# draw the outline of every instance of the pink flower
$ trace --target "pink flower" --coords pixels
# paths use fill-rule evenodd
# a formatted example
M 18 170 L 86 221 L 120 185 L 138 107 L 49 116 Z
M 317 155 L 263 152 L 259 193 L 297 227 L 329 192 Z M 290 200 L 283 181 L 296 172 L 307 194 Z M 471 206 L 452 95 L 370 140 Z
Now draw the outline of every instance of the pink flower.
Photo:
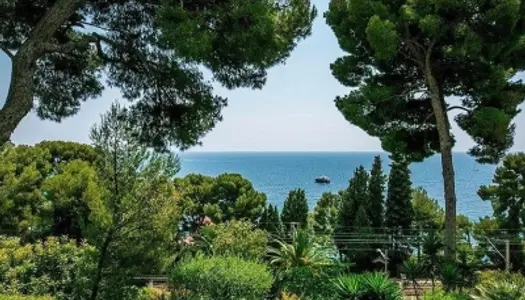
M 203 218 L 202 224 L 205 226 L 209 226 L 213 224 L 212 220 L 208 217 L 207 216 Z
M 191 236 L 187 236 L 189 237 L 186 237 L 183 241 L 184 244 L 189 245 L 194 245 L 194 238 Z

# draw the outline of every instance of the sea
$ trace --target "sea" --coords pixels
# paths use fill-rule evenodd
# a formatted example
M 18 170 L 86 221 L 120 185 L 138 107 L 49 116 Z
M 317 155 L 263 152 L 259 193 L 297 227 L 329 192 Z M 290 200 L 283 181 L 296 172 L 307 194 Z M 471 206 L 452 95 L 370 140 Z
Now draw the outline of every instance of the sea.
M 178 176 L 184 176 L 191 173 L 198 173 L 210 176 L 216 176 L 223 173 L 237 173 L 250 180 L 257 190 L 266 194 L 268 203 L 276 204 L 280 209 L 290 190 L 301 188 L 306 192 L 310 208 L 313 209 L 323 193 L 328 192 L 337 192 L 348 187 L 348 182 L 356 168 L 362 164 L 367 170 L 371 168 L 374 156 L 381 155 L 384 171 L 388 174 L 390 161 L 387 153 L 361 152 L 184 152 L 179 154 L 181 165 L 181 170 Z M 463 214 L 474 220 L 492 214 L 491 204 L 480 199 L 477 193 L 480 186 L 490 184 L 496 167 L 495 165 L 483 165 L 478 163 L 466 153 L 454 153 L 454 162 L 456 177 L 457 209 L 459 213 Z M 411 176 L 413 187 L 422 187 L 443 206 L 444 203 L 440 156 L 433 156 L 422 162 L 411 164 Z M 331 183 L 326 185 L 314 183 L 315 178 L 325 175 L 331 179 Z

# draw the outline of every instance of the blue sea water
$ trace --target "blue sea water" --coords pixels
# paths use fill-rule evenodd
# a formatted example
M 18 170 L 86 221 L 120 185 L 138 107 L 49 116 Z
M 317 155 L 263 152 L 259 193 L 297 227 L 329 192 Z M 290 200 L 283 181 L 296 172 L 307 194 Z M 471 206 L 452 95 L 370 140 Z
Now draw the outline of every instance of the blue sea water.
M 311 210 L 324 192 L 336 192 L 347 187 L 349 179 L 357 166 L 362 165 L 370 169 L 374 156 L 378 155 L 382 156 L 384 169 L 388 174 L 390 161 L 387 153 L 361 152 L 211 152 L 187 152 L 180 154 L 181 162 L 181 171 L 178 176 L 184 176 L 191 173 L 198 173 L 211 176 L 215 176 L 224 173 L 238 173 L 251 181 L 256 189 L 266 194 L 269 203 L 277 204 L 280 209 L 289 191 L 296 188 L 305 189 Z M 481 185 L 490 184 L 495 169 L 494 165 L 483 165 L 476 163 L 473 158 L 464 153 L 454 153 L 454 163 L 456 174 L 456 188 L 458 203 L 457 207 L 458 212 L 475 219 L 491 214 L 492 210 L 490 204 L 481 200 L 477 195 L 477 191 Z M 441 172 L 440 156 L 434 156 L 421 163 L 415 163 L 411 165 L 411 176 L 414 187 L 422 187 L 443 206 L 443 182 Z M 313 179 L 322 175 L 327 175 L 331 180 L 331 184 L 327 185 L 316 184 Z

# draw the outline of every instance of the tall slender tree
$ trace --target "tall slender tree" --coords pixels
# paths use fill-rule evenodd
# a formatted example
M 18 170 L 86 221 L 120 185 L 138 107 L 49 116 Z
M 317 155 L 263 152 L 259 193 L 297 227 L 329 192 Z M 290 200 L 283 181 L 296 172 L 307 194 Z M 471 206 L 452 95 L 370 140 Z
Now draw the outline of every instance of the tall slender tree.
M 284 231 L 283 225 L 279 214 L 277 206 L 274 206 L 270 203 L 266 208 L 259 222 L 259 228 L 266 230 L 270 234 L 278 237 L 283 235 Z
M 369 200 L 368 187 L 369 175 L 363 166 L 359 166 L 354 172 L 353 176 L 350 180 L 347 189 L 341 193 L 341 203 L 338 223 L 335 232 L 335 236 L 346 236 L 360 232 L 368 232 L 370 229 L 370 222 L 368 214 L 369 208 L 368 209 Z M 345 242 L 340 242 L 336 241 L 336 245 L 339 249 L 339 252 L 352 261 L 354 252 L 347 249 L 352 247 Z
M 308 211 L 309 213 L 308 202 L 305 193 L 304 189 L 296 189 L 291 191 L 290 191 L 288 196 L 284 203 L 283 209 L 281 215 L 281 219 L 284 225 L 287 226 L 291 223 L 299 223 L 300 228 L 306 228 L 308 224 Z
M 317 203 L 315 208 L 313 212 L 313 228 L 316 233 L 323 234 L 332 234 L 337 226 L 339 214 L 341 199 L 340 195 L 336 194 L 328 193 L 323 193 L 320 200 Z
M 386 177 L 383 172 L 382 165 L 382 161 L 380 156 L 376 156 L 374 160 L 370 175 L 368 186 L 370 200 L 369 205 L 369 210 L 368 214 L 370 218 L 370 225 L 375 228 L 379 228 L 383 226 L 384 220 L 384 211 L 385 201 L 384 197 L 385 189 Z
M 108 113 L 102 117 L 101 123 L 93 128 L 91 138 L 95 147 L 104 153 L 103 157 L 96 162 L 100 180 L 104 189 L 97 195 L 102 198 L 104 208 L 91 218 L 97 220 L 89 230 L 89 241 L 97 246 L 98 256 L 90 298 L 92 300 L 98 300 L 102 287 L 106 287 L 104 297 L 113 299 L 121 297 L 110 293 L 117 290 L 109 284 L 103 284 L 106 276 L 125 278 L 129 269 L 123 265 L 133 261 L 133 269 L 137 269 L 143 264 L 151 262 L 146 258 L 148 254 L 155 259 L 158 255 L 158 250 L 173 246 L 173 234 L 178 228 L 180 214 L 175 203 L 175 192 L 172 179 L 179 170 L 179 161 L 173 153 L 157 153 L 142 145 L 137 139 L 135 133 L 137 129 L 131 120 L 130 111 L 114 103 Z M 149 265 L 150 271 L 153 265 Z
M 331 66 L 333 75 L 344 85 L 353 88 L 349 95 L 336 98 L 336 106 L 349 122 L 361 128 L 371 135 L 379 137 L 385 150 L 392 152 L 402 152 L 415 160 L 420 160 L 437 152 L 441 154 L 445 201 L 445 238 L 447 255 L 452 258 L 455 250 L 456 218 L 456 203 L 455 180 L 452 151 L 454 143 L 448 112 L 457 108 L 460 112 L 455 119 L 459 126 L 469 134 L 477 144 L 469 152 L 483 162 L 497 162 L 513 144 L 514 128 L 512 120 L 519 112 L 518 106 L 525 100 L 525 85 L 514 76 L 525 69 L 525 44 L 522 39 L 525 34 L 525 4 L 520 0 L 440 1 L 386 0 L 331 0 L 328 11 L 325 16 L 346 55 L 337 59 Z
M 385 226 L 394 229 L 398 229 L 402 232 L 405 230 L 410 229 L 414 216 L 411 199 L 412 195 L 412 186 L 408 161 L 397 155 L 393 155 L 392 160 L 388 183 L 388 190 L 386 202 L 386 211 Z

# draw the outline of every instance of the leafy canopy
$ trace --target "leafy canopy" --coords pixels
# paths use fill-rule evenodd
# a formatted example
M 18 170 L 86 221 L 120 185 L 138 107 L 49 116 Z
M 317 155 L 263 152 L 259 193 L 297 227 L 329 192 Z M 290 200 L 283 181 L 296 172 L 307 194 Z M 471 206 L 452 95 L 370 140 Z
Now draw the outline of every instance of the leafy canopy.
M 190 174 L 183 178 L 178 178 L 174 180 L 174 186 L 177 193 L 176 198 L 182 214 L 182 229 L 191 231 L 197 228 L 206 216 L 215 222 L 223 222 L 236 219 L 245 219 L 255 224 L 257 224 L 265 209 L 266 201 L 266 194 L 256 191 L 250 181 L 237 174 L 222 174 L 216 177 L 211 177 L 195 174 Z
M 436 85 L 439 95 L 435 95 L 445 104 L 444 110 L 459 108 L 463 111 L 456 117 L 457 124 L 477 142 L 469 152 L 483 162 L 495 162 L 512 146 L 514 131 L 512 120 L 519 112 L 518 106 L 524 101 L 525 88 L 522 82 L 514 80 L 516 74 L 525 69 L 525 4 L 518 0 L 493 1 L 489 0 L 472 1 L 426 0 L 332 0 L 325 18 L 335 34 L 342 49 L 346 54 L 335 61 L 331 66 L 332 73 L 339 82 L 348 87 L 358 87 L 345 96 L 337 97 L 335 101 L 338 108 L 349 122 L 361 128 L 371 135 L 379 137 L 385 150 L 404 153 L 417 160 L 430 156 L 440 149 L 435 110 L 431 100 L 431 83 Z M 446 131 L 450 131 L 450 123 L 446 121 Z M 429 71 L 436 82 L 430 82 Z
M 185 148 L 193 145 L 221 119 L 221 110 L 226 104 L 226 99 L 213 94 L 211 83 L 204 78 L 201 65 L 210 70 L 212 79 L 229 88 L 242 87 L 261 88 L 266 80 L 266 69 L 284 62 L 298 42 L 309 35 L 316 12 L 308 0 L 289 0 L 285 1 L 265 0 L 250 1 L 236 0 L 207 1 L 115 0 L 65 0 L 43 1 L 0 1 L 0 47 L 14 62 L 13 83 L 24 82 L 27 86 L 12 85 L 5 105 L 0 112 L 0 119 L 7 121 L 0 128 L 0 144 L 4 143 L 23 117 L 35 106 L 40 118 L 58 121 L 77 113 L 83 101 L 100 96 L 105 86 L 119 88 L 124 98 L 134 102 L 131 107 L 135 121 L 141 129 L 138 133 L 140 140 L 158 148 L 165 149 L 169 144 Z

